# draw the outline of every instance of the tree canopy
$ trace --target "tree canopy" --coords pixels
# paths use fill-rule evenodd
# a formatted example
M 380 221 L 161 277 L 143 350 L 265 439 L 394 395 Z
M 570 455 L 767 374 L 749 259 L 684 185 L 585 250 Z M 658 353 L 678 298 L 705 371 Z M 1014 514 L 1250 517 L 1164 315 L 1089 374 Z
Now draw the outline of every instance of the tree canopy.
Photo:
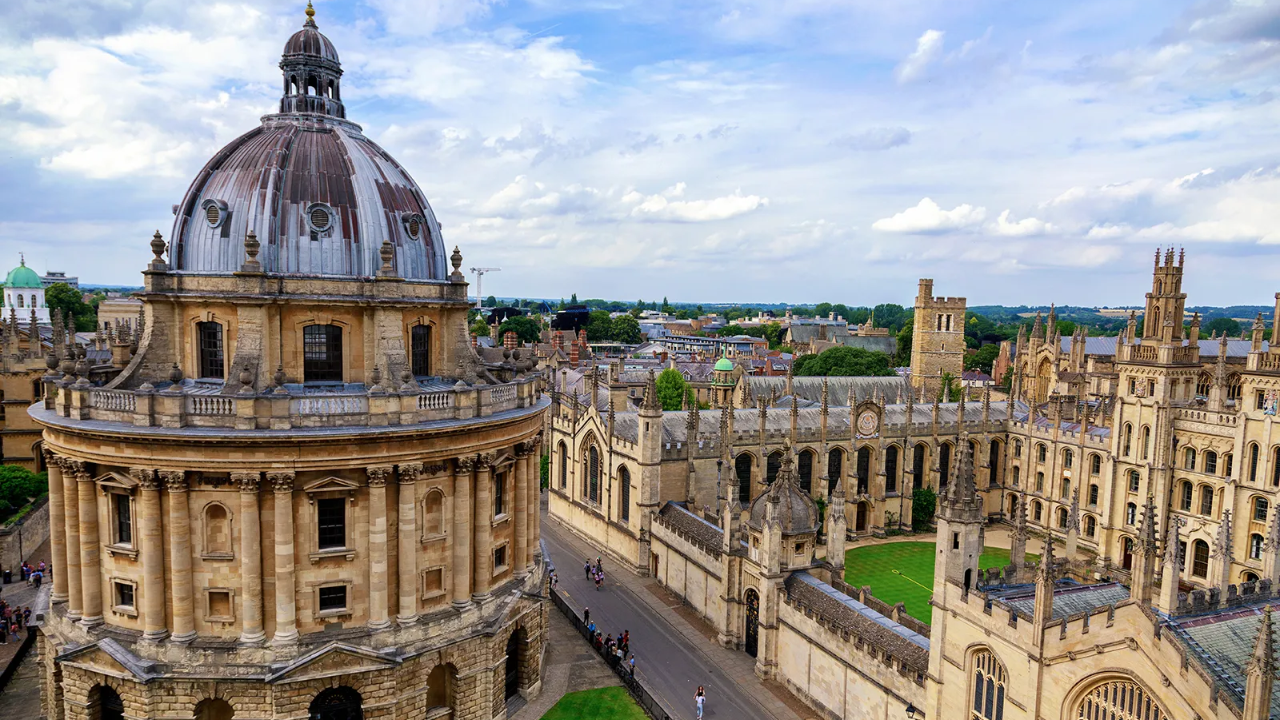
M 488 337 L 490 334 L 490 329 L 486 322 L 482 318 L 478 318 L 470 325 L 470 333 L 478 337 Z
M 612 337 L 615 342 L 627 344 L 638 344 L 644 341 L 644 335 L 641 330 L 638 320 L 633 316 L 628 314 L 617 317 L 612 320 Z
M 590 313 L 588 322 L 585 328 L 588 340 L 594 342 L 606 342 L 612 340 L 613 328 L 613 322 L 609 312 L 605 310 L 595 310 Z
M 806 355 L 796 359 L 793 366 L 793 376 L 891 376 L 895 374 L 887 354 L 859 348 L 841 346 L 828 349 L 817 355 Z
M 97 317 L 95 309 L 84 302 L 80 291 L 64 283 L 54 283 L 45 290 L 46 303 L 50 309 L 60 309 L 64 317 L 74 317 L 75 329 L 81 332 L 94 331 L 97 327 Z M 19 317 L 20 322 L 26 319 Z
M 47 475 L 43 473 L 37 474 L 20 466 L 3 464 L 0 468 L 0 517 L 6 517 L 20 509 L 31 499 L 38 497 L 48 491 Z
M 494 339 L 499 343 L 508 331 L 515 332 L 520 342 L 525 343 L 534 343 L 540 341 L 541 328 L 537 322 L 526 316 L 513 316 L 502 323 L 498 330 L 499 338 Z
M 690 392 L 688 385 L 681 373 L 673 368 L 667 368 L 660 373 L 655 382 L 658 398 L 663 410 L 668 411 L 680 410 L 686 397 Z
M 988 374 L 992 373 L 993 364 L 999 353 L 999 346 L 990 344 L 981 347 L 973 354 L 966 355 L 964 362 L 964 366 L 966 370 L 979 370 Z
M 1238 338 L 1242 332 L 1240 324 L 1237 320 L 1225 317 L 1220 317 L 1212 320 L 1206 325 L 1201 328 L 1202 333 L 1207 335 L 1214 334 L 1221 335 L 1225 333 L 1228 337 L 1234 338 Z

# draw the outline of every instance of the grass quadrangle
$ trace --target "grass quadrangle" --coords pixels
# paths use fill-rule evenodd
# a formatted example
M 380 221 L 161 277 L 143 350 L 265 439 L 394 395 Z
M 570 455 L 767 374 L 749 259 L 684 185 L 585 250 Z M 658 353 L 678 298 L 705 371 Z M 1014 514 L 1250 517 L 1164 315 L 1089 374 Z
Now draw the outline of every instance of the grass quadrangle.
M 599 718 L 608 718 L 612 720 L 648 720 L 647 716 L 630 696 L 626 689 L 615 686 L 569 693 L 565 695 L 543 716 L 541 720 L 585 720 Z

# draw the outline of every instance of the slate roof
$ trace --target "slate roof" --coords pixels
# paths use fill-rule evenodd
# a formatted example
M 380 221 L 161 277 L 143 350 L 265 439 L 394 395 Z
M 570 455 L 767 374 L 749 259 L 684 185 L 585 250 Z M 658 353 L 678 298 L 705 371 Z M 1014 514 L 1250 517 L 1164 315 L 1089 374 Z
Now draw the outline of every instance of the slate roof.
M 1060 581 L 1054 591 L 1053 618 L 1057 619 L 1120 603 L 1130 598 L 1129 589 L 1116 582 L 1090 585 L 1081 585 L 1068 581 Z M 999 589 L 987 592 L 990 598 L 1015 610 L 1022 615 L 1030 616 L 1034 613 L 1035 599 L 1035 585 L 1020 585 L 1004 589 Z
M 1085 337 L 1085 355 L 1108 356 L 1115 356 L 1117 338 L 1113 336 L 1109 337 Z M 1251 340 L 1229 339 L 1228 342 L 1227 357 L 1245 358 L 1250 351 Z M 1201 355 L 1206 358 L 1216 357 L 1218 349 L 1218 340 L 1200 340 Z M 1071 336 L 1065 336 L 1060 339 L 1062 353 L 1069 353 L 1071 346 Z M 1264 340 L 1262 346 L 1264 353 L 1268 349 L 1269 343 Z M 1015 357 L 1017 352 L 1016 343 L 1012 344 Z
M 660 521 L 701 545 L 710 552 L 718 553 L 723 541 L 723 530 L 672 501 L 667 501 L 658 513 Z
M 832 622 L 900 658 L 927 666 L 930 639 L 903 626 L 855 599 L 839 591 L 806 572 L 794 572 L 784 581 L 788 599 L 798 602 L 820 614 L 825 621 Z
M 828 401 L 830 405 L 846 404 L 850 385 L 855 389 L 855 402 L 871 399 L 877 389 L 891 402 L 896 401 L 900 394 L 904 397 L 908 390 L 906 379 L 900 376 L 874 377 L 828 377 Z M 774 376 L 745 376 L 748 398 L 754 404 L 756 397 L 771 395 L 775 390 L 778 395 L 786 395 L 786 378 Z M 820 403 L 824 377 L 792 377 L 792 391 L 798 397 Z
M 1201 665 L 1243 706 L 1246 668 L 1252 654 L 1261 622 L 1262 605 L 1237 607 L 1207 615 L 1172 618 L 1167 621 L 1175 636 L 1182 641 Z M 1271 704 L 1271 717 L 1280 717 L 1280 693 L 1273 693 Z M 1273 626 L 1273 642 L 1280 643 L 1280 627 Z

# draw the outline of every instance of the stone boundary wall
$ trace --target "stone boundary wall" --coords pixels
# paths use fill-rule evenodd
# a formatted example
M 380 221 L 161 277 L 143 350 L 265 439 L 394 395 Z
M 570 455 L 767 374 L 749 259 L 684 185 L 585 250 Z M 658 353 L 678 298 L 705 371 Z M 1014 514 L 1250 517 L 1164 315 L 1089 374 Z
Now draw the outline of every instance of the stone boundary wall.
M 16 583 L 21 578 L 17 568 L 35 552 L 50 536 L 48 495 L 46 495 L 36 507 L 16 522 L 0 529 L 0 570 L 13 570 L 13 579 Z M 62 568 L 54 568 L 55 573 Z

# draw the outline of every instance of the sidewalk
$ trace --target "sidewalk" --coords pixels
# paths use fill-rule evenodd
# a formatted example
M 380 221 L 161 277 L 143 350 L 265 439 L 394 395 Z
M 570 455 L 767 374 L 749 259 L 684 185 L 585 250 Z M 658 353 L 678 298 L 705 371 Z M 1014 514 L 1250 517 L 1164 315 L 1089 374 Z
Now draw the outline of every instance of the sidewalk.
M 723 648 L 716 644 L 714 630 L 707 623 L 651 578 L 638 577 L 614 564 L 609 564 L 609 581 L 626 587 L 633 596 L 664 621 L 683 639 L 682 644 L 701 657 L 698 663 L 714 671 L 777 720 L 795 720 L 799 718 L 816 718 L 818 714 L 804 706 L 777 682 L 761 682 L 754 674 L 755 659 L 742 652 Z M 559 523 L 544 514 L 543 533 L 554 537 L 557 542 L 573 550 L 574 556 L 568 560 L 568 567 L 556 567 L 562 579 L 571 573 L 582 574 L 577 558 L 594 557 L 599 554 L 571 532 L 560 527 Z

